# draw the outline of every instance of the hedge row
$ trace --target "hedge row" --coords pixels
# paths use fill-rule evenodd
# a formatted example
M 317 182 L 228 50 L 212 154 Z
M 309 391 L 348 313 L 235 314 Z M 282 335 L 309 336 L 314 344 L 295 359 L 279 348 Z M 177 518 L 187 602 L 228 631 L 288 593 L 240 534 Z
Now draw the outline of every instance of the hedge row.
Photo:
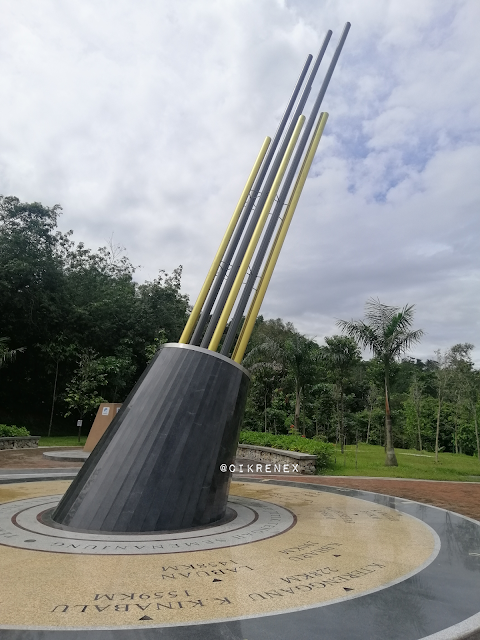
M 30 432 L 24 427 L 18 427 L 14 425 L 10 425 L 0 424 L 0 437 L 26 437 L 30 436 Z
M 258 432 L 243 430 L 240 434 L 239 443 L 258 446 L 264 446 L 289 451 L 293 451 L 315 455 L 317 456 L 316 467 L 318 473 L 328 468 L 333 466 L 334 446 L 333 444 L 326 442 L 314 440 L 295 435 L 276 435 L 268 433 Z

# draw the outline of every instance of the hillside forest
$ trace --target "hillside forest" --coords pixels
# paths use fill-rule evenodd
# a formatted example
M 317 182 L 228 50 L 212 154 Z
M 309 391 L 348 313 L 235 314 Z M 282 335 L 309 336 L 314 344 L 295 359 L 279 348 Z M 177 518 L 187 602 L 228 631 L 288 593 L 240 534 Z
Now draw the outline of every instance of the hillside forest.
M 93 252 L 57 227 L 62 207 L 20 202 L 16 196 L 0 197 L 0 423 L 20 426 L 37 435 L 63 435 L 76 433 L 76 419 L 83 419 L 86 433 L 101 401 L 122 402 L 158 348 L 165 342 L 177 342 L 188 317 L 189 297 L 181 293 L 181 265 L 169 274 L 161 270 L 155 280 L 139 284 L 135 279 L 135 269 L 123 250 L 112 243 Z M 421 339 L 422 329 L 414 329 L 414 305 L 395 308 L 370 299 L 366 306 L 365 320 L 340 322 L 338 335 L 313 339 L 300 334 L 288 320 L 258 318 L 243 363 L 253 373 L 243 429 L 281 434 L 289 433 L 337 443 L 339 447 L 359 441 L 380 445 L 398 447 L 479 455 L 478 426 L 480 403 L 480 371 L 473 366 L 471 343 L 457 344 L 436 353 L 435 359 L 423 361 L 409 357 L 409 348 Z M 375 330 L 375 321 L 383 331 L 380 342 Z

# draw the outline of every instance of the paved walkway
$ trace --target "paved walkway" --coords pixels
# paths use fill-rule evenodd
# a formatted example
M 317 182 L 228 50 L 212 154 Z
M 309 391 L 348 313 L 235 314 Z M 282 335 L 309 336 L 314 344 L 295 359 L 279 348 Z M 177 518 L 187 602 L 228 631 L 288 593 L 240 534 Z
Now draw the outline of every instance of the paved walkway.
M 0 470 L 9 469 L 41 469 L 64 468 L 81 467 L 83 463 L 65 462 L 50 460 L 43 456 L 43 452 L 48 451 L 61 450 L 65 450 L 65 447 L 51 447 L 45 448 L 30 449 L 0 450 Z M 82 447 L 76 447 L 71 450 L 82 450 Z
M 464 515 L 480 521 L 480 483 L 458 482 L 446 482 L 402 479 L 380 478 L 355 478 L 332 476 L 299 476 L 295 478 L 291 477 L 292 481 L 356 489 L 391 495 L 432 505 Z M 268 475 L 270 479 L 285 480 L 285 476 L 278 476 Z M 265 475 L 256 477 L 263 479 L 267 479 Z
M 344 477 L 340 476 L 303 476 L 295 474 L 281 475 L 266 474 L 262 475 L 248 474 L 249 478 L 285 480 L 290 479 L 297 482 L 302 482 L 364 490 L 396 496 L 436 506 L 459 513 L 480 521 L 480 483 L 458 482 L 446 482 L 404 479 Z M 83 463 L 65 462 L 49 460 L 43 456 L 44 448 L 26 450 L 12 450 L 0 451 L 0 476 L 6 474 L 10 475 L 13 470 L 22 470 L 29 473 L 42 469 L 53 469 L 75 471 Z M 241 480 L 239 473 L 234 479 Z M 244 462 L 255 462 L 244 460 Z

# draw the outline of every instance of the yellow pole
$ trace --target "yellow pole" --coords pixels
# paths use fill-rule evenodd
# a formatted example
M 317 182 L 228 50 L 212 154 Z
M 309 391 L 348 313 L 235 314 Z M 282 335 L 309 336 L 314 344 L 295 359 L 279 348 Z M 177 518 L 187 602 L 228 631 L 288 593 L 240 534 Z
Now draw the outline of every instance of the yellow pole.
M 215 330 L 208 348 L 210 350 L 216 351 L 242 283 L 269 214 L 271 208 L 282 180 L 305 120 L 305 116 L 301 115 L 298 120 L 295 128 L 282 160 L 269 194 L 246 251 L 235 280 Z
M 283 219 L 276 236 L 266 263 L 252 303 L 250 307 L 233 353 L 232 358 L 236 363 L 241 363 L 257 317 L 279 255 L 302 191 L 329 114 L 325 112 L 321 117 L 315 131 L 294 188 Z
M 271 141 L 271 137 L 266 137 L 248 179 L 220 245 L 192 311 L 178 343 L 186 344 L 189 341 L 207 295 L 209 291 L 234 230 L 254 181 L 258 173 Z

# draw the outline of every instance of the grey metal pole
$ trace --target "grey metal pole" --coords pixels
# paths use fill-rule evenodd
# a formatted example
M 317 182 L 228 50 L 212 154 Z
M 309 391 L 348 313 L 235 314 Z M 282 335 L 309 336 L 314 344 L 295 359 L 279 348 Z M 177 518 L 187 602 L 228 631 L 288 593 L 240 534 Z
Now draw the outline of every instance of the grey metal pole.
M 236 277 L 245 253 L 262 211 L 281 162 L 298 120 L 309 96 L 312 84 L 332 34 L 331 29 L 327 33 L 313 69 L 305 87 L 278 152 L 271 166 L 260 197 L 252 215 L 229 273 L 216 304 L 214 312 L 201 343 L 201 347 L 208 347 Z
M 237 331 L 268 248 L 280 215 L 306 146 L 312 129 L 315 123 L 321 104 L 347 36 L 351 25 L 348 21 L 345 26 L 331 62 L 305 127 L 279 194 L 277 202 L 274 208 L 257 253 L 238 303 L 221 350 L 222 355 L 228 355 L 232 347 Z
M 312 60 L 313 56 L 309 54 L 295 86 L 294 90 L 276 132 L 263 163 L 243 212 L 238 222 L 223 259 L 204 305 L 195 329 L 190 340 L 190 344 L 199 346 L 202 336 L 209 319 L 210 314 L 227 271 L 248 220 L 265 177 L 287 122 Z

